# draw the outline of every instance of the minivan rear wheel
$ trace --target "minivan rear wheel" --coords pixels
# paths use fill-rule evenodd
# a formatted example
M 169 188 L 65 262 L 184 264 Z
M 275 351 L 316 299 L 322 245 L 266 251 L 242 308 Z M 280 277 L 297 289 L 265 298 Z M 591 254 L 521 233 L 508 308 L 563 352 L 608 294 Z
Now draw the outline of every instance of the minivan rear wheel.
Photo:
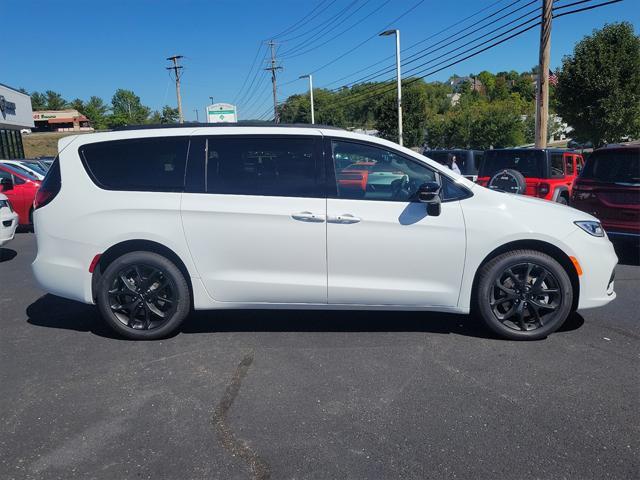
M 533 340 L 543 338 L 558 329 L 565 321 L 571 311 L 573 296 L 572 284 L 566 271 L 556 260 L 544 253 L 532 250 L 517 250 L 502 254 L 491 260 L 481 268 L 475 302 L 477 311 L 489 328 L 503 338 L 519 340 Z
M 183 274 L 170 260 L 156 253 L 140 251 L 125 254 L 113 261 L 105 270 L 98 289 L 97 301 L 100 312 L 109 326 L 119 334 L 130 339 L 148 340 L 166 337 L 178 328 L 190 311 L 190 292 Z

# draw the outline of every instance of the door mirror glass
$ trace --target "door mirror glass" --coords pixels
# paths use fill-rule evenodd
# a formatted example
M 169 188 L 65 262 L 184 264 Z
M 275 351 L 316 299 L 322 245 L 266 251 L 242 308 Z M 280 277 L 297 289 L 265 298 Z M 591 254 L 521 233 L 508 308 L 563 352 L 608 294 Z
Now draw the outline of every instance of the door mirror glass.
M 425 182 L 418 187 L 417 197 L 419 202 L 429 204 L 441 204 L 440 189 L 440 184 L 436 182 Z
M 13 189 L 14 185 L 12 179 L 8 178 L 0 178 L 0 192 L 5 192 Z

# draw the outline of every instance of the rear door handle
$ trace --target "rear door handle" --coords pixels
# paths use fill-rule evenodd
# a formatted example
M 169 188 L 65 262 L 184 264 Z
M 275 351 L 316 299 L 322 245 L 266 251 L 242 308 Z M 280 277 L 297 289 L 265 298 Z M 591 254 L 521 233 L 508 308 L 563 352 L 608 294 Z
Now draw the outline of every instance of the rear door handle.
M 296 220 L 311 223 L 321 223 L 325 222 L 325 217 L 322 215 L 317 215 L 312 213 L 312 212 L 307 211 L 296 213 L 291 215 L 292 218 Z
M 336 216 L 327 216 L 327 223 L 346 224 L 351 224 L 360 223 L 361 219 L 350 214 L 344 214 Z

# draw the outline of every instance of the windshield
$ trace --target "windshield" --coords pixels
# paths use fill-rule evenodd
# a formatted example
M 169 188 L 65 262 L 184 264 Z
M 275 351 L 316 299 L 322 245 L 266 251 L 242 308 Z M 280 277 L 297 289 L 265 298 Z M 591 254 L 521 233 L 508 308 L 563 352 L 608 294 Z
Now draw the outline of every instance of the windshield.
M 544 177 L 544 152 L 539 150 L 526 150 L 491 150 L 486 152 L 484 160 L 480 167 L 479 176 L 483 177 L 487 176 L 491 177 L 500 171 L 506 169 L 511 169 L 519 171 L 526 177 Z
M 632 184 L 636 185 L 640 184 L 640 149 L 630 148 L 627 150 L 618 149 L 612 150 L 599 150 L 593 153 L 587 162 L 581 176 L 583 178 L 591 179 L 603 182 Z
M 33 162 L 23 162 L 25 166 L 33 170 L 42 175 L 46 175 L 46 171 L 39 163 Z

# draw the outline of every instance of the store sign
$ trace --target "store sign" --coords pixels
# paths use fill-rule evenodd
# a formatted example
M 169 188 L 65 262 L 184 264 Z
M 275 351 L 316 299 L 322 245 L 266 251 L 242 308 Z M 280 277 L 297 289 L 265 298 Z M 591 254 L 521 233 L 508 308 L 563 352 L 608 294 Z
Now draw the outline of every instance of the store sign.
M 208 123 L 237 123 L 237 113 L 236 106 L 231 104 L 223 103 L 217 103 L 207 107 L 207 119 Z
M 12 113 L 15 114 L 16 106 L 16 104 L 7 100 L 6 99 L 3 95 L 0 95 L 0 111 L 4 114 L 8 113 Z

